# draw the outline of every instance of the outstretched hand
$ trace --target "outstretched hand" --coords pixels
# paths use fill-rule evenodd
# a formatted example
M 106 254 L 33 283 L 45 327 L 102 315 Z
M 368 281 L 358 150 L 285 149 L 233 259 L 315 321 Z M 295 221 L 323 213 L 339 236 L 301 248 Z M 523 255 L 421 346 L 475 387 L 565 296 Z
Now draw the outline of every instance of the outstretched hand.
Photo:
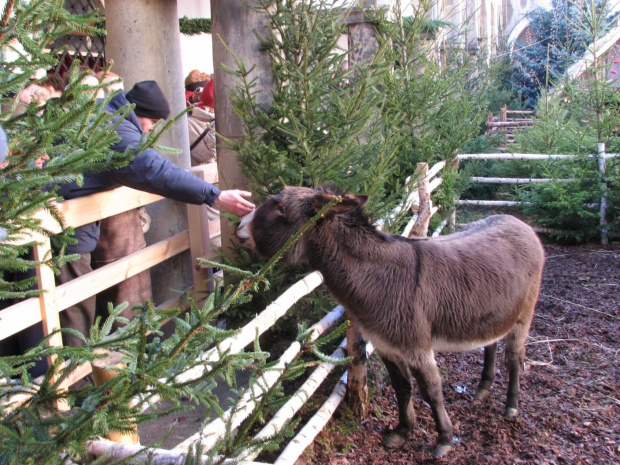
M 237 215 L 242 216 L 252 211 L 255 207 L 255 205 L 247 200 L 246 199 L 251 197 L 251 192 L 234 189 L 230 190 L 225 190 L 220 193 L 214 205 L 215 207 Z

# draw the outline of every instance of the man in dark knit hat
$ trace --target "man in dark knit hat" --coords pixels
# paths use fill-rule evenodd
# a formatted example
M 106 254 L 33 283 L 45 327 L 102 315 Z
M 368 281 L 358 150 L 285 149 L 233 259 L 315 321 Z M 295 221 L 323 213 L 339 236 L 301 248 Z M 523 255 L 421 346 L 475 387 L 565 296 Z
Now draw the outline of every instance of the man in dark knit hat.
M 85 173 L 82 186 L 73 183 L 61 186 L 58 193 L 66 199 L 79 197 L 123 185 L 191 204 L 206 204 L 242 216 L 256 207 L 247 200 L 252 193 L 233 189 L 221 191 L 215 186 L 200 179 L 161 156 L 155 149 L 149 148 L 136 155 L 127 167 L 96 173 Z M 60 283 L 66 282 L 145 247 L 145 242 L 138 210 L 133 210 L 76 229 L 77 244 L 67 247 L 67 253 L 81 253 L 80 260 L 69 263 L 61 270 Z M 130 103 L 134 105 L 134 111 L 130 113 L 118 124 L 116 131 L 121 139 L 110 148 L 123 154 L 127 148 L 137 147 L 143 138 L 143 134 L 152 130 L 158 120 L 169 118 L 170 109 L 167 99 L 155 81 L 138 82 L 127 94 L 122 92 L 112 98 L 106 107 L 106 112 L 113 113 Z M 134 305 L 151 299 L 151 289 L 150 276 L 148 270 L 118 285 L 61 312 L 60 317 L 61 326 L 73 328 L 88 336 L 96 315 L 107 317 L 107 302 L 113 302 L 115 306 L 124 301 L 130 302 L 124 316 L 131 318 L 130 308 Z M 81 340 L 70 335 L 62 335 L 65 345 L 81 345 Z

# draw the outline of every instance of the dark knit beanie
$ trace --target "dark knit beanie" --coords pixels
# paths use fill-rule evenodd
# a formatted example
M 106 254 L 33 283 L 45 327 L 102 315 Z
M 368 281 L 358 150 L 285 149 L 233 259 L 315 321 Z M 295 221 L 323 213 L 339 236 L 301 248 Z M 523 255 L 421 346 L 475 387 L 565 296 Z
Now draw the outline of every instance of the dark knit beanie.
M 135 104 L 135 113 L 139 116 L 155 119 L 167 119 L 170 114 L 170 108 L 167 99 L 156 82 L 152 81 L 144 81 L 136 83 L 130 91 L 126 93 L 126 97 L 129 102 Z

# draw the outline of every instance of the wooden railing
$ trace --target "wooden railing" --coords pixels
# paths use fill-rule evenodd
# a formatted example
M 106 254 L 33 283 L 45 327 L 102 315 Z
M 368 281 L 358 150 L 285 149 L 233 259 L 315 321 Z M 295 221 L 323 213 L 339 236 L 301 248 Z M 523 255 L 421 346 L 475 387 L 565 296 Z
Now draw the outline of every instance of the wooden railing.
M 60 327 L 59 314 L 66 309 L 122 281 L 189 249 L 194 263 L 197 257 L 213 258 L 210 248 L 210 240 L 219 233 L 219 223 L 209 225 L 205 206 L 187 205 L 189 228 L 172 236 L 69 282 L 56 286 L 52 270 L 46 266 L 37 267 L 38 289 L 45 291 L 36 298 L 30 298 L 0 311 L 0 341 L 35 324 L 42 323 L 44 336 L 50 335 Z M 162 197 L 126 187 L 120 188 L 58 203 L 58 209 L 64 220 L 64 227 L 77 227 L 159 201 Z M 50 238 L 39 233 L 27 232 L 10 243 L 17 244 L 35 242 L 33 248 L 35 260 L 40 261 L 52 255 Z M 209 182 L 217 183 L 217 168 L 215 163 L 192 168 L 193 174 Z M 206 290 L 210 270 L 193 266 L 193 290 Z M 52 233 L 60 233 L 62 226 L 48 213 L 42 210 L 37 216 L 44 228 Z M 90 364 L 84 364 L 67 378 L 63 386 L 68 387 L 91 372 Z M 56 332 L 48 342 L 49 346 L 62 347 L 61 333 Z M 158 308 L 171 308 L 177 306 L 179 297 L 158 304 Z M 47 361 L 51 364 L 55 360 L 51 358 Z
M 509 110 L 505 105 L 501 110 L 499 116 L 489 115 L 486 122 L 486 134 L 488 135 L 500 133 L 505 135 L 505 145 L 499 148 L 506 149 L 508 145 L 515 143 L 515 131 L 521 128 L 533 125 L 533 120 L 532 118 L 535 114 L 535 112 L 530 110 Z

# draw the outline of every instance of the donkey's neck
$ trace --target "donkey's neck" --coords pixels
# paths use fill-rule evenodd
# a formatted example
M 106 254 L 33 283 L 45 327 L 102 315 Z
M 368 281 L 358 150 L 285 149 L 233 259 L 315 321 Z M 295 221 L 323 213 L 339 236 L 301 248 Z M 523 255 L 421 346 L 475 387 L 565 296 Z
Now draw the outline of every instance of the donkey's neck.
M 352 226 L 340 224 L 335 224 L 328 230 L 323 230 L 308 242 L 307 257 L 309 262 L 312 267 L 322 272 L 331 290 L 338 295 L 342 293 L 349 295 L 366 293 L 368 284 L 367 280 L 373 276 L 384 266 L 389 266 L 395 269 L 415 269 L 417 253 L 415 243 L 404 240 L 397 236 L 391 236 L 378 231 L 371 225 Z

